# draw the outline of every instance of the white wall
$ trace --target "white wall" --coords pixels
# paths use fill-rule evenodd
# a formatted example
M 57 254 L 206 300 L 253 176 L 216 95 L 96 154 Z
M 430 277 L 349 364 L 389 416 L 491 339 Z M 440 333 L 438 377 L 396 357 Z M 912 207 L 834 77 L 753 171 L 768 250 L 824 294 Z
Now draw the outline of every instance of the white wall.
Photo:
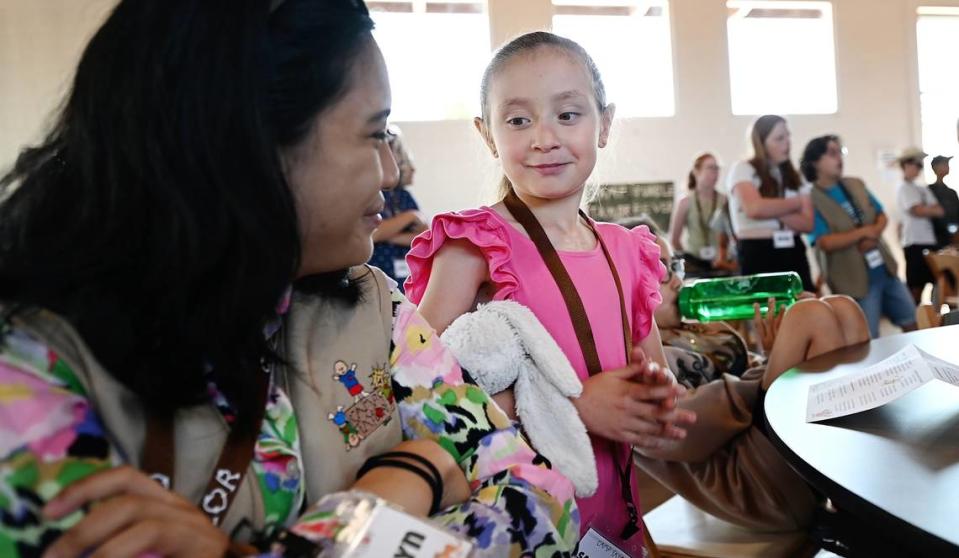
M 895 190 L 899 173 L 880 164 L 879 154 L 921 142 L 915 36 L 916 9 L 917 5 L 959 5 L 957 1 L 885 0 L 833 0 L 837 64 L 838 112 L 830 115 L 787 115 L 793 134 L 793 157 L 797 160 L 808 138 L 827 133 L 839 133 L 848 149 L 846 173 L 862 177 L 885 206 L 894 222 L 887 230 L 887 239 L 896 244 Z M 677 184 L 677 195 L 682 194 L 691 159 L 704 149 L 717 153 L 727 167 L 748 153 L 747 131 L 754 117 L 732 115 L 729 87 L 725 0 L 670 0 L 676 92 L 675 117 L 621 119 L 615 124 L 613 150 L 600 162 L 603 181 L 618 182 L 671 180 Z M 431 213 L 474 206 L 478 192 L 491 193 L 496 173 L 467 122 L 462 123 L 399 123 L 410 132 L 410 146 L 418 160 L 419 175 L 414 192 L 424 209 Z M 548 9 L 498 10 L 491 4 L 490 14 L 495 46 L 511 35 L 496 30 L 506 28 L 519 31 L 549 26 L 549 0 L 523 0 L 523 4 L 537 4 Z M 480 162 L 467 158 L 477 151 L 482 158 Z M 473 150 L 463 147 L 463 141 L 474 144 Z
M 834 0 L 838 85 L 838 113 L 830 115 L 789 116 L 794 138 L 794 159 L 810 137 L 825 133 L 840 133 L 848 148 L 847 171 L 864 178 L 892 213 L 894 206 L 895 173 L 881 173 L 876 156 L 880 150 L 895 150 L 920 141 L 917 83 L 915 72 L 915 0 Z M 724 0 L 671 0 L 676 94 L 676 116 L 667 118 L 635 118 L 616 121 L 613 153 L 603 160 L 602 177 L 609 181 L 673 180 L 681 191 L 693 155 L 703 150 L 714 150 L 727 166 L 747 153 L 747 131 L 753 117 L 731 115 Z M 433 212 L 474 206 L 477 192 L 490 190 L 487 184 L 496 178 L 469 122 L 402 123 L 418 163 L 419 174 L 414 193 L 427 211 Z M 510 34 L 496 32 L 504 26 L 518 31 L 548 26 L 549 10 L 499 11 L 494 3 L 489 7 L 495 45 Z M 550 0 L 523 0 L 523 4 L 548 5 Z M 469 159 L 477 152 L 481 161 Z M 473 143 L 473 148 L 463 147 L 464 142 Z
M 876 154 L 881 150 L 894 150 L 920 141 L 915 35 L 916 5 L 959 5 L 959 0 L 834 0 L 838 81 L 838 113 L 830 115 L 788 117 L 794 134 L 794 158 L 810 136 L 838 132 L 848 146 L 847 172 L 864 178 L 895 218 L 894 190 L 896 173 L 880 171 Z M 673 33 L 677 115 L 669 118 L 622 119 L 614 125 L 614 143 L 600 162 L 604 181 L 675 181 L 681 191 L 692 156 L 705 148 L 716 152 L 727 166 L 746 153 L 746 132 L 753 118 L 731 115 L 725 28 L 725 0 L 672 0 L 670 4 Z M 0 4 L 0 167 L 10 164 L 21 145 L 36 139 L 47 115 L 65 89 L 82 46 L 114 0 L 3 0 Z M 475 206 L 489 196 L 498 173 L 468 120 L 440 122 L 401 122 L 419 169 L 414 193 L 427 213 Z M 495 45 L 520 32 L 549 26 L 551 0 L 489 0 L 492 40 Z
M 116 0 L 0 0 L 0 169 L 5 169 L 11 164 L 22 147 L 41 138 L 51 112 L 57 106 L 70 85 L 79 56 L 87 41 L 114 4 Z

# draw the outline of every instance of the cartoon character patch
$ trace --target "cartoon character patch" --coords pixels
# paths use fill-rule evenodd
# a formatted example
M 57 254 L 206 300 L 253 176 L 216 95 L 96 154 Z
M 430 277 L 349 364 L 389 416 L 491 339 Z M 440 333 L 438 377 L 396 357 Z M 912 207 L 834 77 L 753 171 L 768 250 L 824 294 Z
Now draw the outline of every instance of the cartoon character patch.
M 371 373 L 370 380 L 373 389 L 385 398 L 391 404 L 395 403 L 392 387 L 392 378 L 385 365 L 383 366 L 374 366 Z
M 387 400 L 378 393 L 374 393 L 348 408 L 346 412 L 348 420 L 355 426 L 361 437 L 365 438 L 372 434 L 379 426 L 388 424 L 391 419 L 391 413 L 392 407 Z
M 347 389 L 350 394 L 354 398 L 354 402 L 359 401 L 359 399 L 368 395 L 364 388 L 356 378 L 356 372 L 357 364 L 354 363 L 348 367 L 345 361 L 339 360 L 334 363 L 334 370 L 333 379 L 341 383 Z
M 388 424 L 392 419 L 392 414 L 395 409 L 395 400 L 392 388 L 392 379 L 386 365 L 373 367 L 369 380 L 372 393 L 367 392 L 357 377 L 357 363 L 349 365 L 343 360 L 337 360 L 334 364 L 333 379 L 342 384 L 354 402 L 348 407 L 338 406 L 335 413 L 329 413 L 329 420 L 335 424 L 342 434 L 347 451 L 359 445 L 361 441 L 373 434 L 380 426 Z
M 337 406 L 336 412 L 328 414 L 328 419 L 334 423 L 338 428 L 343 436 L 343 439 L 348 452 L 354 447 L 358 446 L 362 438 L 358 431 L 349 420 L 343 406 Z

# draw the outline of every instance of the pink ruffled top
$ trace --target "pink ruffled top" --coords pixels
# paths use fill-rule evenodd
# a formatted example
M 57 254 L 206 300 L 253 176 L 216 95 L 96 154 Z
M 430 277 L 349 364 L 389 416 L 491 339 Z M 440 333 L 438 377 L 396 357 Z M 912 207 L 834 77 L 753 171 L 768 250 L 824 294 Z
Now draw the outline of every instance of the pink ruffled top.
M 418 305 L 430 278 L 433 257 L 449 239 L 464 239 L 476 246 L 486 259 L 495 300 L 513 300 L 530 308 L 553 337 L 569 359 L 581 379 L 588 379 L 586 365 L 561 293 L 532 241 L 492 209 L 484 208 L 437 215 L 432 222 L 431 228 L 414 239 L 407 260 L 411 273 L 405 283 L 406 296 Z M 661 301 L 660 282 L 666 271 L 660 260 L 660 250 L 652 233 L 644 226 L 629 230 L 615 224 L 596 223 L 597 229 L 607 245 L 619 273 L 630 318 L 633 342 L 638 343 L 648 335 L 653 321 L 653 312 Z M 613 277 L 599 243 L 592 250 L 579 252 L 559 251 L 559 255 L 583 301 L 594 336 L 603 370 L 623 368 L 626 360 L 618 297 Z M 618 512 L 610 519 L 611 502 L 622 502 L 615 463 L 608 443 L 602 438 L 592 437 L 597 463 L 600 487 L 594 496 L 578 500 L 584 531 L 602 511 L 601 521 L 618 531 L 628 518 L 624 505 L 614 506 Z M 639 501 L 634 478 L 633 493 L 638 506 Z

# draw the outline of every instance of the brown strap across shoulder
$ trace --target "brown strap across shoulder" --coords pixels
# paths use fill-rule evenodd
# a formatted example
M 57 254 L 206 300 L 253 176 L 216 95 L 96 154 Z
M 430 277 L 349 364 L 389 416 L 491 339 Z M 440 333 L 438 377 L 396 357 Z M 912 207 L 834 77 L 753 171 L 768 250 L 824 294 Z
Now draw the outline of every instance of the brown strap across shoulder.
M 589 374 L 594 375 L 602 371 L 593 333 L 583 302 L 569 274 L 541 225 L 525 203 L 511 191 L 504 200 L 504 204 L 512 216 L 522 225 L 537 248 L 560 291 L 568 310 Z M 611 271 L 618 292 L 626 358 L 629 363 L 632 343 L 630 326 L 621 281 L 614 262 L 606 245 L 591 219 L 580 210 L 580 215 L 591 229 L 600 245 Z
M 246 428 L 231 428 L 199 505 L 201 509 L 210 519 L 214 525 L 218 525 L 229 509 L 252 459 L 260 426 L 264 417 L 270 382 L 270 373 L 265 369 L 258 377 L 256 414 Z M 172 416 L 162 418 L 151 415 L 148 421 L 143 456 L 143 470 L 164 487 L 172 490 L 174 476 L 175 454 L 174 423 Z
M 513 217 L 524 227 L 558 286 L 568 310 L 590 376 L 600 373 L 602 369 L 591 326 L 581 298 L 568 272 L 542 226 L 528 206 L 511 190 L 504 200 L 504 204 Z M 620 448 L 616 442 L 607 439 L 612 456 L 617 467 L 622 497 L 629 517 L 628 523 L 623 527 L 620 538 L 628 539 L 639 531 L 641 520 L 632 495 L 631 485 L 632 465 L 632 449 L 628 451 L 625 463 L 615 458 Z M 580 210 L 580 215 L 591 229 L 601 247 L 613 277 L 619 297 L 626 363 L 630 362 L 632 344 L 631 330 L 621 281 L 613 259 L 602 237 L 589 217 Z M 644 529 L 648 543 L 652 543 L 648 531 Z

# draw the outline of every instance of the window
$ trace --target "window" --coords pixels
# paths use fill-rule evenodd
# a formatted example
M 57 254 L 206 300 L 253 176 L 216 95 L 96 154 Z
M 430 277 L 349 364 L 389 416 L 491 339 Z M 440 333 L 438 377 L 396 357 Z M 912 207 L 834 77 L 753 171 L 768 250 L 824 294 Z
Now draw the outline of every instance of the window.
M 553 30 L 556 34 L 567 37 L 581 44 L 595 61 L 601 72 L 609 101 L 616 103 L 616 117 L 658 117 L 675 115 L 675 108 L 671 38 L 668 4 L 666 0 L 554 0 Z
M 732 111 L 736 115 L 777 114 L 827 114 L 837 112 L 836 76 L 832 10 L 831 2 L 803 1 L 763 1 L 731 0 L 727 2 L 728 14 L 727 24 Z
M 445 120 L 470 118 L 479 114 L 479 86 L 482 74 L 491 56 L 489 24 L 485 1 L 459 0 L 434 1 L 422 0 L 405 1 L 388 0 L 366 2 L 375 23 L 374 36 L 384 54 L 390 77 L 393 113 L 391 119 L 397 121 Z
M 923 150 L 932 155 L 959 155 L 957 148 L 957 123 L 959 112 L 956 100 L 959 95 L 959 62 L 954 55 L 959 49 L 959 8 L 936 7 L 932 8 L 920 7 L 918 11 L 917 34 L 919 85 Z

